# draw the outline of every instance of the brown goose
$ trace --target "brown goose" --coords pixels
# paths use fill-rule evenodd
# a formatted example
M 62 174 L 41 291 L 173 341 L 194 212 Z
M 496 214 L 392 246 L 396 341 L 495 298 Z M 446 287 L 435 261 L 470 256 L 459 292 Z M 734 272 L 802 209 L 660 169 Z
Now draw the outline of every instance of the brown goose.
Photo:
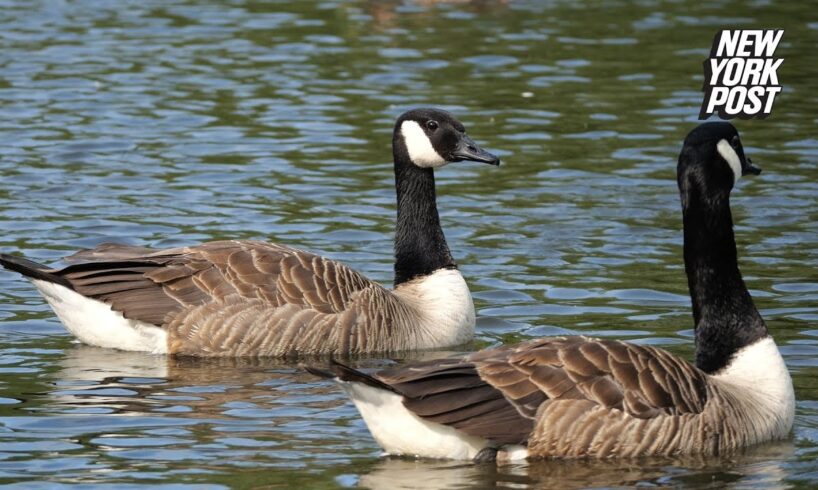
M 253 241 L 217 241 L 190 247 L 157 250 L 108 243 L 69 257 L 74 264 L 62 269 L 52 269 L 16 256 L 0 255 L 1 265 L 29 277 L 69 331 L 86 344 L 125 350 L 198 356 L 284 356 L 302 354 L 346 354 L 424 349 L 460 344 L 473 337 L 475 318 L 470 292 L 450 253 L 438 220 L 433 169 L 464 160 L 499 165 L 499 158 L 481 149 L 466 135 L 464 126 L 449 113 L 435 109 L 413 109 L 398 118 L 392 138 L 398 209 L 395 242 L 395 289 L 389 290 L 340 263 L 292 247 Z
M 728 195 L 741 174 L 761 172 L 745 156 L 736 130 L 728 123 L 707 123 L 688 134 L 678 163 L 678 180 L 684 216 L 684 255 L 695 319 L 696 365 L 655 347 L 578 336 L 539 339 L 517 345 L 490 349 L 458 358 L 429 361 L 390 369 L 371 376 L 334 362 L 328 371 L 308 368 L 315 374 L 336 379 L 349 394 L 377 442 L 389 453 L 440 458 L 487 460 L 535 457 L 624 457 L 691 454 L 714 455 L 787 435 L 792 427 L 795 403 L 792 383 L 784 362 L 743 281 L 738 268 Z

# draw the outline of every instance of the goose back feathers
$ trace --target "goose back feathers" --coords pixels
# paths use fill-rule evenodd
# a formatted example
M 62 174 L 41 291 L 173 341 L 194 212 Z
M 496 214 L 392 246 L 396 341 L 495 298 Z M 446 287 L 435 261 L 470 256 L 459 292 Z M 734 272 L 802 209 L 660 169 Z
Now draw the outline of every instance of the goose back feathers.
M 392 392 L 401 398 L 403 408 L 419 420 L 456 429 L 467 441 L 475 438 L 480 442 L 461 452 L 464 459 L 473 458 L 486 448 L 497 450 L 499 459 L 513 459 L 514 453 L 528 457 L 612 457 L 667 456 L 686 454 L 716 455 L 787 434 L 792 423 L 788 402 L 752 402 L 759 394 L 745 391 L 747 386 L 736 384 L 737 377 L 715 378 L 662 349 L 616 341 L 575 336 L 535 340 L 515 346 L 492 349 L 462 357 L 417 363 L 367 376 L 345 367 L 332 366 L 330 373 L 312 370 L 319 375 L 336 377 L 354 398 L 350 384 L 361 383 Z M 380 439 L 387 452 L 406 443 Z M 781 361 L 771 374 L 781 376 L 787 369 Z M 369 402 L 366 398 L 355 400 L 359 407 Z M 370 428 L 384 425 L 367 421 Z M 765 362 L 764 368 L 770 374 L 771 365 Z
M 122 349 L 197 356 L 284 356 L 302 354 L 350 354 L 424 349 L 458 344 L 470 340 L 474 327 L 474 309 L 469 290 L 450 253 L 441 229 L 435 201 L 433 168 L 464 159 L 497 165 L 500 161 L 468 138 L 461 123 L 447 112 L 434 109 L 418 109 L 402 114 L 395 127 L 393 142 L 398 209 L 396 236 L 395 290 L 389 290 L 338 262 L 292 247 L 253 241 L 220 241 L 189 247 L 159 250 L 106 243 L 68 258 L 74 264 L 56 270 L 15 256 L 1 255 L 0 264 L 31 278 L 69 330 L 85 343 Z
M 111 243 L 69 258 L 80 263 L 50 273 L 82 296 L 103 302 L 130 320 L 163 327 L 167 334 L 168 352 L 174 354 L 224 356 L 264 355 L 279 356 L 295 352 L 327 353 L 407 350 L 424 340 L 413 334 L 413 323 L 421 313 L 391 292 L 344 265 L 308 252 L 279 245 L 248 241 L 209 242 L 198 246 L 149 252 Z

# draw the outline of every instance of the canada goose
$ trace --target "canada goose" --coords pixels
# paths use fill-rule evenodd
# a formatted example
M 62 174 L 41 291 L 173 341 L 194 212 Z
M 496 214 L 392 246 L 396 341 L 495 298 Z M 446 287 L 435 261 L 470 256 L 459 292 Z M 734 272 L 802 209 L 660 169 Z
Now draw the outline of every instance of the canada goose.
M 728 194 L 741 175 L 761 172 L 745 156 L 735 127 L 722 122 L 703 124 L 687 135 L 678 162 L 678 181 L 684 217 L 684 256 L 695 320 L 696 366 L 659 348 L 579 336 L 548 338 L 482 351 L 461 357 L 429 361 L 388 369 L 372 376 L 334 362 L 327 371 L 308 367 L 311 373 L 334 379 L 348 392 L 374 437 L 387 453 L 439 458 L 487 460 L 535 457 L 629 457 L 653 455 L 715 455 L 760 442 L 786 436 L 794 424 L 794 395 L 790 374 L 754 303 L 739 273 Z
M 470 292 L 452 257 L 439 223 L 433 170 L 451 162 L 470 161 L 499 165 L 499 159 L 481 148 L 466 135 L 464 126 L 448 112 L 436 109 L 414 109 L 397 118 L 392 140 L 397 197 L 394 289 L 390 291 L 340 263 L 295 248 L 256 241 L 215 241 L 195 246 L 160 250 L 107 243 L 68 258 L 76 264 L 57 270 L 15 256 L 0 255 L 1 265 L 31 278 L 67 329 L 83 342 L 92 345 L 125 350 L 197 356 L 286 356 L 300 354 L 350 354 L 435 348 L 467 342 L 474 334 L 475 314 Z

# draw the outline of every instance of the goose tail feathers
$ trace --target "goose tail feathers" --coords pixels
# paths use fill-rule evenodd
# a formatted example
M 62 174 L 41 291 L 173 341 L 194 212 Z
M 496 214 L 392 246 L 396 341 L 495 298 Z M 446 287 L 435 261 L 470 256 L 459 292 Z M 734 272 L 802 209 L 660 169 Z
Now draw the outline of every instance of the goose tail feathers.
M 0 254 L 0 265 L 7 269 L 21 274 L 33 280 L 40 280 L 60 285 L 73 290 L 73 286 L 64 278 L 54 273 L 52 269 L 42 264 L 17 256 L 6 254 Z
M 347 382 L 359 383 L 379 389 L 397 393 L 394 388 L 372 376 L 330 358 L 329 365 L 325 368 L 307 365 L 300 366 L 313 375 L 324 378 Z

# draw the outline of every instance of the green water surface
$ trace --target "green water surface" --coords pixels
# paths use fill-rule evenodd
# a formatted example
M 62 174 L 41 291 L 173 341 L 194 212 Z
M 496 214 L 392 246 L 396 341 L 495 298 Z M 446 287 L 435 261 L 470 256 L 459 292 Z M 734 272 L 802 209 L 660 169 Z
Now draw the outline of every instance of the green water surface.
M 475 296 L 478 339 L 462 351 L 544 335 L 579 333 L 658 345 L 684 356 L 692 355 L 692 322 L 681 255 L 681 222 L 674 167 L 683 136 L 695 125 L 701 102 L 702 66 L 715 33 L 722 28 L 784 28 L 779 76 L 784 88 L 769 119 L 737 122 L 747 152 L 765 173 L 741 181 L 732 199 L 743 274 L 792 371 L 798 402 L 793 438 L 718 460 L 646 460 L 622 462 L 534 462 L 500 467 L 384 458 L 353 407 L 336 387 L 277 361 L 242 360 L 194 361 L 99 349 L 75 344 L 31 285 L 13 273 L 0 272 L 0 481 L 31 489 L 102 484 L 106 487 L 297 488 L 548 488 L 644 486 L 666 488 L 815 488 L 818 483 L 818 146 L 815 130 L 818 107 L 818 16 L 809 2 L 755 2 L 317 1 L 0 1 L 0 250 L 52 263 L 74 250 L 107 241 L 162 247 L 233 237 L 272 240 L 326 254 L 384 283 L 391 283 L 394 195 L 390 145 L 393 119 L 407 108 L 428 104 L 449 109 L 465 123 L 472 137 L 505 160 L 500 168 L 464 163 L 437 172 L 439 206 L 446 237 Z

